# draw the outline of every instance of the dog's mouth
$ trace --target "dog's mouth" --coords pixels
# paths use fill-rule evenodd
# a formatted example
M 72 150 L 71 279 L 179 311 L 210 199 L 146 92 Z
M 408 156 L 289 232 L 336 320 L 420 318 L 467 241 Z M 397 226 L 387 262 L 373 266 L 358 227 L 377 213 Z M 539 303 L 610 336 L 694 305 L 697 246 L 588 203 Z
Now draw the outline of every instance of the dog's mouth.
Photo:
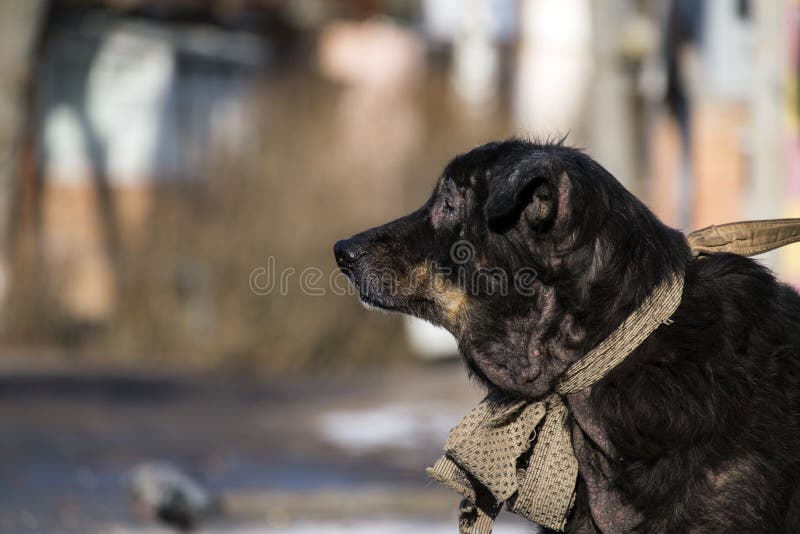
M 395 312 L 400 313 L 402 311 L 398 305 L 390 300 L 376 293 L 368 280 L 361 276 L 357 270 L 349 267 L 340 267 L 341 272 L 347 277 L 348 281 L 358 293 L 359 300 L 366 309 L 388 312 Z
M 375 310 L 389 312 L 399 312 L 400 310 L 396 307 L 390 304 L 388 304 L 378 299 L 359 293 L 359 299 L 362 304 L 366 308 L 370 310 Z

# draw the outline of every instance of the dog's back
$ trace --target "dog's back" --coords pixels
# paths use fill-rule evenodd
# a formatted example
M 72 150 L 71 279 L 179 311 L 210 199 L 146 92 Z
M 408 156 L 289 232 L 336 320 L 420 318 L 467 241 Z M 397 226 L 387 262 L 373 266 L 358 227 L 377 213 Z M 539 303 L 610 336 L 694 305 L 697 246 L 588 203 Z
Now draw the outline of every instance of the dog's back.
M 647 511 L 642 532 L 800 532 L 800 296 L 792 289 L 777 282 L 770 272 L 753 261 L 733 254 L 718 254 L 694 261 L 688 266 L 683 300 L 670 325 L 662 327 L 602 383 L 596 386 L 591 398 L 621 461 L 615 467 L 615 485 L 636 509 Z

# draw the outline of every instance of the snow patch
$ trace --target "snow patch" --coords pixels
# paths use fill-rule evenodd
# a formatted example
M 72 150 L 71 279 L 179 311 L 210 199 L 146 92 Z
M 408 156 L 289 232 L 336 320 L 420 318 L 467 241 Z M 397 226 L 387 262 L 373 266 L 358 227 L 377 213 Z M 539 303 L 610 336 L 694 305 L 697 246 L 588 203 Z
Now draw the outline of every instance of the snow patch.
M 367 409 L 331 411 L 321 416 L 319 423 L 319 431 L 323 439 L 343 448 L 356 452 L 366 452 L 380 448 L 406 449 L 419 448 L 421 443 L 442 443 L 447 437 L 449 431 L 459 420 L 458 410 L 447 406 L 389 404 Z

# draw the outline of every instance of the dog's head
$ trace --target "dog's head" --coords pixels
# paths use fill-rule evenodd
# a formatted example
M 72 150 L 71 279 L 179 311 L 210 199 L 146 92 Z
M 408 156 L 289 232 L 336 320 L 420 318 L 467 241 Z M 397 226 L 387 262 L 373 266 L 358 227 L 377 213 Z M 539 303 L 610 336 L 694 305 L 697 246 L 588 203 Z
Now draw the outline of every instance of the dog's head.
M 471 370 L 486 383 L 514 396 L 537 397 L 546 394 L 568 366 L 620 322 L 664 275 L 681 267 L 688 258 L 688 248 L 681 234 L 664 226 L 597 163 L 579 151 L 556 144 L 538 144 L 515 140 L 481 146 L 452 160 L 438 180 L 430 199 L 417 212 L 335 243 L 335 261 L 359 291 L 362 302 L 371 307 L 414 315 L 452 331 Z

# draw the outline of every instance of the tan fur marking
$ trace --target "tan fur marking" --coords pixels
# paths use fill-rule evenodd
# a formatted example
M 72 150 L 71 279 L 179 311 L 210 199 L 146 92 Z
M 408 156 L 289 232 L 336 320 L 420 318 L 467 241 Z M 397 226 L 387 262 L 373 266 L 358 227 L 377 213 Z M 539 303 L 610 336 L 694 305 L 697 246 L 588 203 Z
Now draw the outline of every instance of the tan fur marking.
M 426 261 L 411 269 L 408 278 L 408 285 L 412 291 L 426 291 L 430 283 L 432 275 L 431 263 Z
M 411 269 L 408 276 L 408 286 L 412 292 L 425 295 L 435 302 L 442 312 L 442 318 L 453 332 L 460 332 L 465 328 L 466 324 L 468 305 L 468 296 L 466 292 L 451 281 L 435 271 L 431 263 L 426 261 Z
M 436 294 L 436 300 L 442 308 L 446 315 L 448 322 L 456 332 L 461 332 L 465 326 L 468 306 L 467 308 L 468 301 L 467 294 L 460 288 L 450 284 L 450 287 L 443 292 Z

